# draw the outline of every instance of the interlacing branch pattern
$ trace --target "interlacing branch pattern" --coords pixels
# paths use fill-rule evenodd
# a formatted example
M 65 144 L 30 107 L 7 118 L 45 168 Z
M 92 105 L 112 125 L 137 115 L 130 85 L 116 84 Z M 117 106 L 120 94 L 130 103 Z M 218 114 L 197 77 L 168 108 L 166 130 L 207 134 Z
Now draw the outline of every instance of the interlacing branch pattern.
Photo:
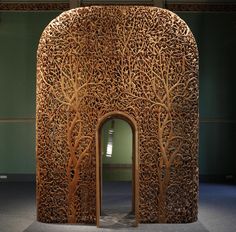
M 96 223 L 96 127 L 100 118 L 108 113 L 118 111 L 126 113 L 136 121 L 138 128 L 139 174 L 139 216 L 140 222 L 180 223 L 195 221 L 197 217 L 198 175 L 198 54 L 195 40 L 190 30 L 180 18 L 170 11 L 153 7 L 105 6 L 78 8 L 63 13 L 49 24 L 44 31 L 40 40 L 37 57 L 37 200 L 38 220 L 45 222 L 74 223 Z

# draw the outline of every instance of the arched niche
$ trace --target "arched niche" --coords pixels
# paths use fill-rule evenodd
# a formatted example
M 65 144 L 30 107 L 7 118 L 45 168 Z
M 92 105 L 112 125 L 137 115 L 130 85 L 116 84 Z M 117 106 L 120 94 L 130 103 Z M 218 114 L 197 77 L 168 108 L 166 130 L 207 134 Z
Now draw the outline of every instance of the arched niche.
M 99 226 L 99 222 L 101 207 L 101 172 L 100 174 L 101 166 L 101 131 L 102 127 L 107 120 L 112 119 L 121 119 L 127 122 L 131 128 L 132 130 L 132 160 L 132 183 L 133 187 L 132 192 L 132 200 L 133 208 L 135 219 L 134 225 L 135 227 L 138 223 L 139 208 L 138 201 L 139 187 L 138 180 L 139 174 L 138 176 L 139 170 L 139 164 L 138 156 L 139 158 L 138 149 L 138 129 L 137 124 L 134 118 L 123 112 L 115 111 L 114 112 L 110 112 L 106 114 L 100 118 L 97 125 L 96 136 L 96 218 L 97 226 Z
M 95 223 L 98 209 L 98 183 L 96 182 L 98 166 L 97 153 L 97 131 L 102 120 L 116 112 L 135 123 L 136 143 L 136 202 L 137 222 L 175 223 L 194 222 L 197 218 L 198 182 L 198 53 L 196 43 L 192 34 L 185 22 L 172 12 L 155 7 L 127 6 L 103 6 L 78 8 L 62 13 L 46 27 L 40 39 L 37 56 L 37 219 L 42 222 L 73 223 Z

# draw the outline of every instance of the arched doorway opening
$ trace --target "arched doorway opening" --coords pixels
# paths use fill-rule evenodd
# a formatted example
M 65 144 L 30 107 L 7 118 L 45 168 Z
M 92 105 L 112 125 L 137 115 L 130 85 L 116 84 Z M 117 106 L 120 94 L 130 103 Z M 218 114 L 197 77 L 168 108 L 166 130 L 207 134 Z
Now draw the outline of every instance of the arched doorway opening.
M 96 208 L 96 218 L 98 227 L 134 226 L 138 226 L 138 147 L 138 139 L 137 126 L 135 120 L 125 113 L 119 112 L 112 112 L 107 114 L 100 119 L 97 126 L 96 143 L 96 165 L 96 196 L 97 194 L 96 201 L 97 201 Z M 129 133 L 125 135 L 128 141 L 124 142 L 124 138 L 119 138 L 120 136 L 124 136 L 124 129 Z M 124 145 L 129 146 L 123 151 L 119 149 L 118 145 Z M 120 154 L 120 158 L 116 156 L 121 152 L 125 152 L 127 154 Z M 127 182 L 120 181 L 118 180 L 126 180 Z

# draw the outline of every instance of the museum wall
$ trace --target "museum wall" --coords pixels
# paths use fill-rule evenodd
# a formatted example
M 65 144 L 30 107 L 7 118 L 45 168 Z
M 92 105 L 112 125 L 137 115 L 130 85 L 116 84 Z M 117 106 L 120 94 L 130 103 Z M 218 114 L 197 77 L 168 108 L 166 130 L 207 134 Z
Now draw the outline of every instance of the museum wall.
M 232 13 L 212 13 L 193 13 L 178 13 L 188 24 L 196 38 L 200 54 L 200 71 L 199 75 L 200 79 L 200 175 L 209 175 L 226 176 L 235 175 L 236 164 L 235 159 L 236 150 L 235 146 L 236 136 L 236 99 L 235 94 L 236 82 L 234 66 L 235 65 L 236 43 L 236 12 Z
M 211 176 L 215 178 L 219 177 L 230 178 L 236 175 L 236 148 L 235 144 L 236 138 L 236 99 L 235 95 L 236 81 L 235 69 L 236 39 L 236 11 L 227 12 L 203 11 L 195 10 L 197 11 L 178 11 L 177 14 L 186 21 L 196 38 L 199 49 L 200 59 L 200 167 L 200 175 L 204 177 Z M 34 177 L 35 169 L 35 79 L 36 53 L 38 41 L 43 30 L 46 25 L 61 12 L 57 10 L 45 11 L 11 11 L 7 10 L 1 11 L 0 5 L 0 174 L 5 174 L 9 175 L 9 180 L 13 180 L 17 176 L 22 176 L 22 180 L 27 175 Z M 169 2 L 181 2 L 179 1 L 166 1 Z M 121 159 L 118 163 L 122 163 Z
M 37 46 L 41 33 L 50 20 L 57 16 L 59 12 L 42 13 L 38 12 L 0 12 L 0 107 L 0 174 L 9 174 L 26 173 L 30 174 L 35 173 L 35 104 L 36 54 Z
M 112 137 L 112 152 L 111 157 L 106 155 L 107 147 L 109 139 L 109 130 L 112 129 L 112 121 L 110 120 L 105 123 L 102 127 L 101 138 L 101 142 L 102 152 L 101 150 L 103 169 L 102 171 L 103 175 L 103 180 L 106 181 L 116 180 L 121 181 L 130 181 L 132 178 L 132 141 L 133 135 L 132 130 L 130 126 L 126 121 L 119 119 L 114 119 L 113 131 L 114 130 Z

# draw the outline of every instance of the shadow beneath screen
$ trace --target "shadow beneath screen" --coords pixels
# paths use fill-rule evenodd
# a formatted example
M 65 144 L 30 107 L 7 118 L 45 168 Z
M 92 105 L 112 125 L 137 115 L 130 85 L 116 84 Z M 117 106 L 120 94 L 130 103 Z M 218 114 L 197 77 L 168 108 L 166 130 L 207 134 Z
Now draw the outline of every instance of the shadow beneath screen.
M 21 232 L 79 232 L 77 231 L 84 232 L 106 231 L 117 230 L 126 232 L 131 231 L 138 231 L 143 232 L 147 231 L 147 232 L 151 231 L 172 232 L 209 232 L 200 221 L 194 222 L 196 223 L 178 224 L 139 224 L 138 227 L 134 227 L 124 228 L 121 227 L 117 228 L 117 226 L 106 228 L 97 228 L 96 225 L 76 225 L 56 224 L 52 224 L 42 223 L 35 221 L 30 225 L 30 226 L 23 231 Z
M 94 225 L 73 224 L 60 224 L 48 223 L 44 223 L 36 221 L 35 220 L 32 224 L 23 231 L 21 232 L 74 232 L 83 231 L 90 232 L 88 231 L 94 232 L 92 231 L 97 231 L 97 227 Z

